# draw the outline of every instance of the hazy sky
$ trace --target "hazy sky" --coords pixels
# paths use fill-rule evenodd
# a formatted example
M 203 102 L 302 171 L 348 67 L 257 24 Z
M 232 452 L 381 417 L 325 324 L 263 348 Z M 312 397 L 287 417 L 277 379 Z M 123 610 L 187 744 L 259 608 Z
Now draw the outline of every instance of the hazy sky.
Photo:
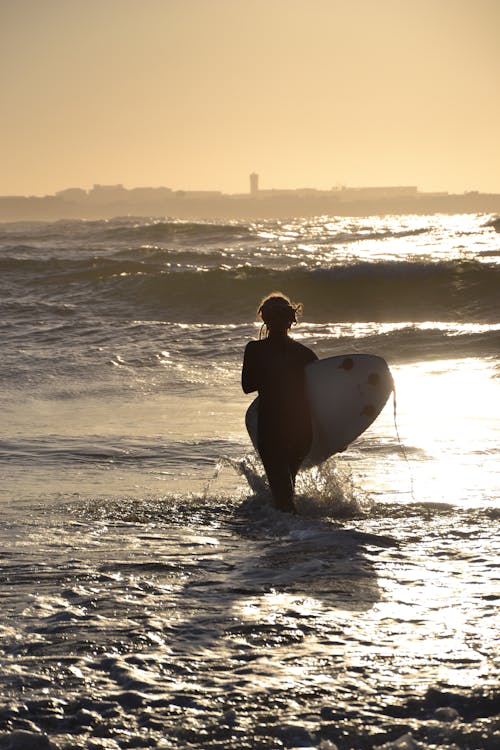
M 0 0 L 0 194 L 42 194 L 73 186 L 89 187 L 94 183 L 122 183 L 128 186 L 163 185 L 178 189 L 218 189 L 227 192 L 248 191 L 248 173 L 258 171 L 261 187 L 330 187 L 334 185 L 416 185 L 425 190 L 477 190 L 500 192 L 500 0 Z

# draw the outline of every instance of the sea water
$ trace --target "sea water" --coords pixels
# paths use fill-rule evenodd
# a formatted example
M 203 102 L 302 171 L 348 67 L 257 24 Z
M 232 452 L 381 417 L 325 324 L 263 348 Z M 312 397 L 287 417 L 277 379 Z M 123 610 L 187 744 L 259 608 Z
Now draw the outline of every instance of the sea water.
M 1 433 L 0 438 L 0 748 L 319 748 L 323 750 L 380 747 L 403 750 L 430 747 L 496 748 L 500 740 L 498 683 L 500 355 L 500 236 L 491 215 L 338 218 L 230 223 L 121 218 L 108 221 L 2 224 L 0 230 Z M 324 357 L 361 351 L 384 356 L 393 371 L 397 391 L 373 426 L 340 456 L 298 477 L 297 517 L 273 511 L 262 470 L 244 428 L 244 412 L 251 399 L 240 391 L 243 346 L 260 332 L 254 313 L 261 297 L 277 289 L 304 303 L 304 320 L 291 334 Z

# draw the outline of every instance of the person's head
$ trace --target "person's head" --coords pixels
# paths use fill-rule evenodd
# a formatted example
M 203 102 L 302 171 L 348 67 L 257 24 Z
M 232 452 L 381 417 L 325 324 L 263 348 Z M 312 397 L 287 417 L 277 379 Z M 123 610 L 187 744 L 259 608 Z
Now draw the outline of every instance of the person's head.
M 280 292 L 274 292 L 262 300 L 259 306 L 257 313 L 263 322 L 259 337 L 261 338 L 264 330 L 266 335 L 270 332 L 283 333 L 287 333 L 292 326 L 298 322 L 298 317 L 301 313 L 303 307 L 301 303 L 298 304 L 292 303 L 288 297 Z

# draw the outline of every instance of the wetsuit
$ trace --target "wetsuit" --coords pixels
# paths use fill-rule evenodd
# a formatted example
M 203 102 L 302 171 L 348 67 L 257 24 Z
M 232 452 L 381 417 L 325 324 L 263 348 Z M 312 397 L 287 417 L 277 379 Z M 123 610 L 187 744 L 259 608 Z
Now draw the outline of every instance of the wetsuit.
M 312 434 L 309 405 L 306 392 L 304 367 L 318 358 L 312 350 L 287 336 L 282 335 L 248 343 L 245 350 L 242 375 L 242 388 L 247 393 L 257 390 L 259 395 L 258 410 L 258 448 L 266 473 L 276 506 L 284 510 L 294 510 L 293 497 L 295 478 L 301 463 L 310 449 Z

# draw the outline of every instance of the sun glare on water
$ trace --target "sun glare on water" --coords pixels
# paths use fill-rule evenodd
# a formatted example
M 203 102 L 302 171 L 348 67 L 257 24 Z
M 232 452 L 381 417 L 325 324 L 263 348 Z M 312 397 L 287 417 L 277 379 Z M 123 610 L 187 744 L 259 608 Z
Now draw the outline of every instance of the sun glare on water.
M 418 462 L 418 493 L 427 499 L 455 501 L 469 498 L 493 500 L 498 494 L 498 481 L 496 463 L 496 453 L 500 436 L 499 419 L 500 388 L 498 376 L 493 366 L 488 361 L 471 358 L 462 360 L 444 360 L 436 362 L 407 365 L 394 370 L 397 393 L 398 424 L 403 443 L 412 450 Z M 482 472 L 478 474 L 477 465 L 482 464 Z

